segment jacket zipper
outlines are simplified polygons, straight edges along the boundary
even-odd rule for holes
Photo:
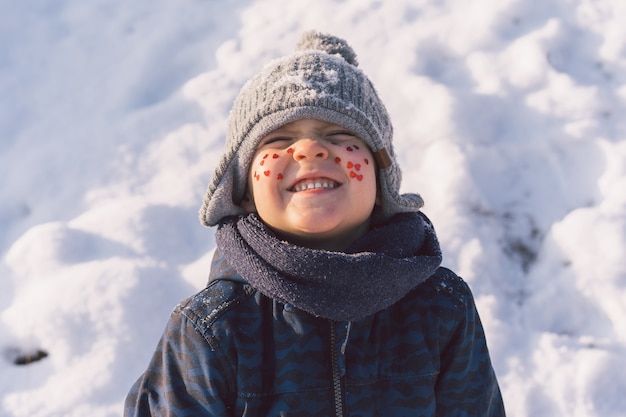
[[[332,372],[332,381],[334,401],[335,413],[336,417],[344,417],[344,405],[343,407],[344,398],[340,373],[339,372],[338,357],[336,343],[335,323],[331,321],[330,324],[330,346],[331,350]]]

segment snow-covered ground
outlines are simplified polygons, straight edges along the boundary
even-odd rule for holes
[[[257,1],[123,0],[3,0],[0,11],[0,417],[119,416],[127,389],[144,369],[172,307],[204,285],[214,244],[213,231],[200,225],[196,216],[209,178],[222,149],[228,110],[242,83],[269,60],[292,50],[301,32],[314,28],[345,37],[357,52],[361,66],[372,79],[392,115],[404,175],[403,190],[421,193],[442,242],[445,264],[467,279],[475,294],[510,417],[624,417],[626,408],[626,47],[626,3],[622,0],[342,0]],[[16,363],[48,354],[40,360],[22,366]]]

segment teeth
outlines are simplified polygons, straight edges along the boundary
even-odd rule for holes
[[[297,192],[301,191],[317,189],[324,188],[336,188],[336,183],[332,181],[328,180],[314,180],[310,181],[304,181],[297,184],[292,189]]]

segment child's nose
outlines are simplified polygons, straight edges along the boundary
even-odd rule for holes
[[[312,159],[319,158],[324,159],[328,158],[329,153],[327,148],[319,140],[313,139],[301,139],[294,144],[294,151],[293,156],[295,160],[299,161],[305,159]]]

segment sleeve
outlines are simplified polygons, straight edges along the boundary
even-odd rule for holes
[[[454,417],[467,417],[471,416],[492,417],[505,417],[505,412],[500,390],[492,365],[483,328],[470,290],[466,283],[457,277],[457,287],[462,295],[462,307],[456,308],[457,314],[451,330],[452,337],[447,341],[441,353],[441,367],[436,386],[437,406],[437,416]]]
[[[196,417],[211,416],[231,416],[227,405],[229,389],[227,376],[220,362],[218,347],[210,344],[208,339],[197,329],[192,320],[183,313],[181,307],[177,307],[172,314],[146,371],[132,387],[125,400],[124,417],[146,417],[150,416],[169,417],[192,416]]]

